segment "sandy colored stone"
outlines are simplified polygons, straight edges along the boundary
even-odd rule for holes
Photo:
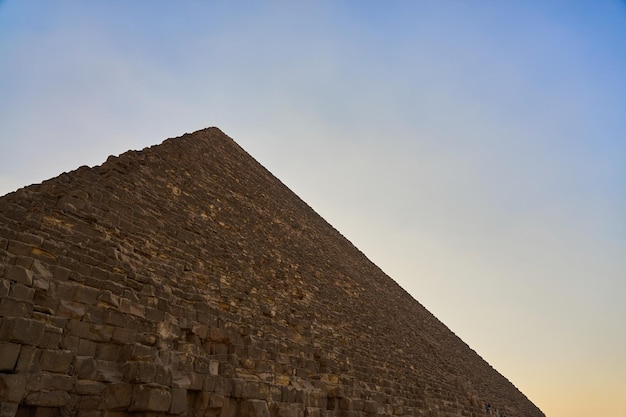
[[[509,417],[546,417],[531,402],[283,184],[218,129],[210,128],[142,150],[125,153],[93,168],[84,167],[0,198],[0,413],[52,417],[204,416],[211,417],[275,416],[280,417],[361,417],[365,415],[482,416],[486,401]],[[16,410],[18,402],[29,409]]]

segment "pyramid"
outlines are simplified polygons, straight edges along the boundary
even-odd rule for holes
[[[92,168],[84,167],[0,197],[0,416],[71,416],[90,417],[157,416],[283,417],[456,416],[539,417],[545,415],[519,391],[275,177],[217,128],[209,128],[139,151],[130,151]]]

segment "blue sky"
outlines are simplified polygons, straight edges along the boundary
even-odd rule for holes
[[[110,1],[104,2],[6,0],[0,3],[0,195],[84,165],[99,165],[110,155],[155,144],[165,139],[213,125],[221,128],[346,236],[370,258],[552,417],[600,414],[626,417],[626,302],[626,139],[626,4],[618,1],[421,1],[375,2],[351,1],[285,2],[222,2]]]

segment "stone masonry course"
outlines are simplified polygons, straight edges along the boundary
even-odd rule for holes
[[[357,417],[390,416],[543,417],[542,411],[315,212],[219,129],[209,128],[139,151],[130,151],[92,168],[84,167],[0,197],[0,417],[176,417]]]

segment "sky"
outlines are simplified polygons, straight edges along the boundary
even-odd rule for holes
[[[233,138],[551,417],[626,416],[626,14],[626,2],[602,0],[353,1],[91,1],[0,0],[0,195],[86,165],[99,165],[109,157],[214,125]]]

